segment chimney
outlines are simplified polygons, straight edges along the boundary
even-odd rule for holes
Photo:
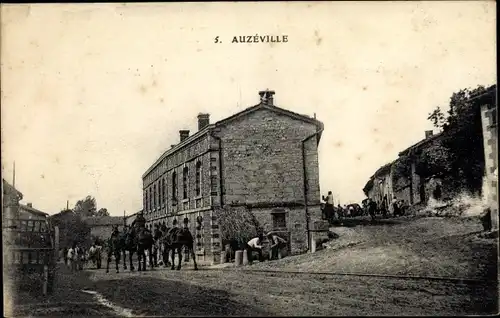
[[[175,147],[176,145],[175,144],[171,144],[171,148]]]
[[[433,136],[433,130],[428,130],[426,131],[425,132],[425,139],[429,138],[429,137]]]
[[[275,91],[266,90],[264,91],[259,91],[260,101],[262,103],[272,106],[274,105],[274,100],[273,96],[275,93]]]
[[[179,132],[180,138],[180,142],[182,142],[187,138],[189,137],[189,132],[191,131],[187,130],[180,130]]]
[[[274,99],[273,95],[275,94],[275,91],[267,91],[266,93],[267,99],[267,103],[268,105],[273,106],[274,104]]]
[[[27,203],[27,206],[30,208],[32,208],[32,203]]]
[[[198,130],[202,130],[204,128],[209,125],[209,114],[203,113],[201,113],[197,115],[198,121]]]

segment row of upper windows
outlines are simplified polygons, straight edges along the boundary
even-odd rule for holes
[[[166,177],[162,177],[144,191],[144,205],[146,212],[154,208],[162,206],[167,204],[167,200],[166,185],[167,179]],[[195,197],[201,196],[202,176],[202,165],[200,161],[197,161],[195,168]],[[182,199],[188,199],[189,189],[189,167],[184,167],[182,173]],[[177,172],[173,171],[171,179],[172,192],[171,193],[172,205],[176,205],[178,198],[178,181]]]
[[[155,179],[159,177],[159,175],[164,173],[165,169],[168,167],[170,167],[176,163],[180,163],[194,157],[198,156],[208,148],[208,139],[205,138],[188,146],[184,147],[184,149],[177,152],[163,159],[162,162],[155,166],[153,170],[149,172],[147,176],[145,176],[145,181],[148,182]],[[163,169],[158,169],[160,167]]]

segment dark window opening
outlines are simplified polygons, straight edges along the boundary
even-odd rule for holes
[[[187,199],[188,197],[188,169],[186,166],[183,170],[183,199]]]
[[[152,203],[153,199],[152,194],[152,187],[150,187],[149,190],[149,209],[151,210],[153,206]]]
[[[173,172],[172,177],[172,196],[174,206],[176,204],[177,196],[177,177],[176,172]]]
[[[156,184],[154,184],[153,187],[153,208],[156,208],[157,204],[157,193]]]
[[[276,228],[286,228],[286,214],[284,213],[273,213],[272,217],[273,221],[273,227]]]
[[[166,206],[166,191],[165,180],[166,179],[162,178],[162,204],[165,204]]]
[[[196,167],[196,196],[200,196],[201,194],[201,162],[197,162]]]

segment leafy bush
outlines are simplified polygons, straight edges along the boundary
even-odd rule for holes
[[[451,168],[452,158],[449,149],[445,147],[440,143],[436,142],[422,150],[419,155],[416,159],[416,173],[422,177],[440,176],[444,176],[450,174],[452,167]]]
[[[236,241],[239,245],[241,249],[246,242],[257,235],[263,232],[263,230],[253,213],[245,208],[227,206],[217,211],[217,217],[221,234],[221,241],[225,244],[232,241]]]

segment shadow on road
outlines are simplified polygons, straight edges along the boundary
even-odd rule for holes
[[[118,305],[132,309],[135,315],[160,316],[253,316],[267,316],[269,314],[258,308],[245,304],[239,303],[231,299],[231,294],[223,290],[208,288],[176,281],[171,281],[162,279],[146,277],[126,277],[128,278],[94,282],[92,289],[102,294],[109,300]]]

